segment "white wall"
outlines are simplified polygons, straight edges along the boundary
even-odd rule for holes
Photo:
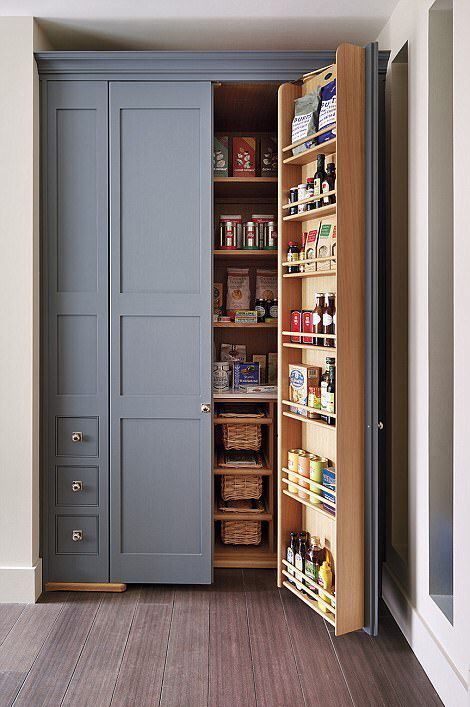
[[[470,4],[467,0],[454,0],[454,106],[454,360],[454,621],[451,625],[429,595],[429,560],[428,541],[429,519],[428,475],[429,471],[428,338],[428,12],[432,2],[428,0],[401,0],[379,37],[379,49],[391,49],[391,60],[408,40],[409,102],[409,408],[409,585],[405,590],[401,577],[394,575],[392,567],[386,568],[384,579],[384,596],[419,659],[446,705],[469,705],[470,631],[470,567],[469,552],[470,530],[470,491],[466,425],[470,395],[470,379],[465,362],[470,360],[470,330],[467,324],[470,299],[470,251],[467,210],[470,199],[470,182],[466,173],[466,163],[470,150],[470,97],[468,87]]]
[[[0,18],[0,92],[2,107],[0,113],[0,288],[0,325],[2,333],[0,347],[0,601],[34,602],[41,590],[41,561],[39,557],[39,461],[38,457],[39,421],[39,259],[38,198],[39,170],[38,81],[33,55],[34,47],[42,44],[32,17],[10,18]]]

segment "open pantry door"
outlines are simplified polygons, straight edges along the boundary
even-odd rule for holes
[[[336,636],[362,628],[375,634],[377,626],[377,276],[377,45],[365,48],[344,44],[337,49],[335,64],[306,75],[294,84],[283,84],[279,90],[279,356],[279,483],[278,584],[287,588],[335,627]],[[297,244],[300,248],[300,263],[292,266]],[[293,135],[292,124],[296,113],[298,130]],[[295,103],[297,99],[308,96],[303,102]]]

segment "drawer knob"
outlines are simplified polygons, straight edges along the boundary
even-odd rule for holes
[[[81,529],[77,529],[72,531],[72,540],[75,542],[81,542],[83,538],[83,532]]]
[[[209,404],[201,404],[201,412],[206,413],[210,413],[211,409],[211,405]]]
[[[72,491],[74,492],[78,492],[83,490],[83,482],[80,480],[73,480],[72,483]]]
[[[74,443],[82,442],[83,440],[83,433],[81,432],[72,432],[71,438]]]

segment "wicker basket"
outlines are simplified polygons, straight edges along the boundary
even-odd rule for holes
[[[261,447],[262,439],[261,425],[253,424],[223,424],[223,443],[226,450],[234,449],[241,450],[245,449],[259,451]]]
[[[221,539],[224,544],[257,545],[259,545],[261,541],[261,521],[222,521],[221,526]]]
[[[223,500],[258,499],[261,497],[263,489],[261,476],[247,475],[240,476],[232,475],[223,475],[221,479],[221,495]]]

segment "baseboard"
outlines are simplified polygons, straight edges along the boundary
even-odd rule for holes
[[[456,669],[449,657],[425,623],[414,607],[412,607],[401,586],[388,566],[384,563],[382,575],[382,595],[385,602],[436,691],[446,707],[469,707],[470,703],[469,687],[465,679]]]
[[[42,591],[42,561],[40,558],[35,565],[30,567],[0,567],[0,603],[34,603],[38,598]]]

